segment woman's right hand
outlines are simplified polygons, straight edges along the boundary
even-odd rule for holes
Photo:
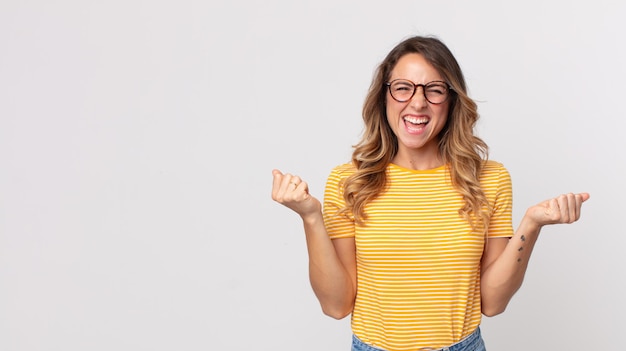
[[[272,172],[273,177],[272,198],[275,201],[289,208],[297,213],[304,219],[308,216],[312,215],[321,214],[321,204],[319,200],[309,194],[308,184],[302,180],[299,176],[292,175],[287,173],[284,174],[275,168]]]

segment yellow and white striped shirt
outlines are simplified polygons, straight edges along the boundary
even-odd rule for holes
[[[356,242],[358,289],[352,319],[352,330],[359,339],[373,346],[389,350],[414,350],[423,347],[441,347],[458,342],[477,328],[481,320],[480,291],[480,263],[484,246],[484,234],[472,230],[471,226],[458,212],[464,203],[463,198],[451,184],[448,166],[422,171],[410,170],[390,163],[387,169],[387,187],[379,196],[365,207],[367,218],[364,226],[357,226],[350,215],[337,215],[337,210],[344,206],[343,189],[339,182],[355,171],[353,164],[344,164],[333,169],[327,180],[324,198],[324,218],[327,231],[332,239],[354,237]],[[481,175],[481,186],[491,206],[491,215],[488,237],[511,237],[513,233],[511,217],[512,207],[512,189],[510,175],[503,165],[494,161],[488,161]]]

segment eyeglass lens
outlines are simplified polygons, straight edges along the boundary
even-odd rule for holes
[[[388,84],[391,95],[396,100],[400,102],[405,102],[411,99],[416,92],[417,87],[422,87],[424,96],[426,100],[434,104],[442,103],[447,99],[448,93],[448,87],[445,82],[435,81],[424,84],[414,84],[410,81],[406,80],[394,80]]]

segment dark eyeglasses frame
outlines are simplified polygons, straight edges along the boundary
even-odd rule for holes
[[[422,87],[422,92],[424,97],[429,103],[437,105],[441,104],[447,101],[451,93],[455,92],[453,88],[447,82],[438,80],[429,82],[425,84],[416,84],[406,79],[396,79],[389,82],[385,83],[391,96],[395,101],[400,102],[406,102],[411,100],[414,96],[416,92],[418,87]],[[430,101],[426,95],[426,87],[433,83],[441,83],[445,84],[445,85],[448,90],[448,94],[446,95],[446,99],[441,102],[437,103]],[[395,98],[391,91],[391,85],[396,81],[404,81],[413,84],[414,88],[413,93],[408,99],[404,100],[399,100]]]

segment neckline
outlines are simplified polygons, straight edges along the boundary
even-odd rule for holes
[[[389,166],[398,170],[406,172],[415,173],[433,173],[448,169],[448,165],[446,164],[433,168],[421,170],[410,169],[396,164],[394,163],[389,163]]]

